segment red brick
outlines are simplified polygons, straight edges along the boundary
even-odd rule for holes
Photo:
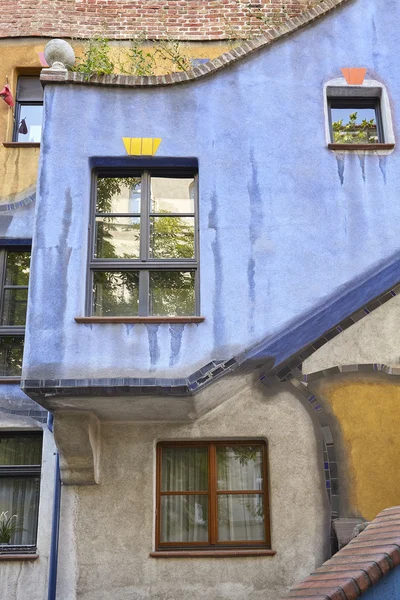
[[[224,39],[232,37],[232,28],[244,30],[247,35],[260,33],[271,25],[279,25],[284,19],[289,18],[322,2],[322,0],[299,0],[299,2],[287,2],[287,0],[262,0],[252,5],[243,0],[160,0],[145,0],[127,3],[116,0],[83,0],[77,4],[71,4],[71,0],[43,0],[38,5],[26,0],[11,0],[2,3],[0,29],[0,38],[39,35],[43,33],[52,37],[90,36],[96,31],[114,39],[125,39],[142,32],[154,38],[165,38],[166,35],[178,39],[196,39],[201,40]],[[35,22],[28,18],[33,9],[35,13]],[[126,31],[121,30],[121,25],[126,25]]]

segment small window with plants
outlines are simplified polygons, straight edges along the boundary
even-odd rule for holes
[[[350,144],[359,145],[384,143],[381,114],[380,109],[380,98],[328,98],[331,135],[331,142],[335,144]]]

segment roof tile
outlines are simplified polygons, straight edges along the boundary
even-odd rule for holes
[[[302,582],[293,587],[286,598],[296,598],[306,600],[355,600],[369,588],[374,585],[392,569],[400,565],[400,507],[394,507],[381,512],[372,523],[346,546]]]

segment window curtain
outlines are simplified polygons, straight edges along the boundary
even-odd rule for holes
[[[208,494],[162,495],[161,500],[161,542],[208,542]],[[201,491],[208,492],[208,448],[164,448],[162,460],[162,492],[197,492]]]
[[[18,478],[16,477],[0,477],[0,513],[6,512],[8,518],[16,514],[16,521],[19,527],[24,530],[14,534],[10,541],[11,545],[34,545],[36,542],[39,499],[40,483],[40,477],[34,477]]]

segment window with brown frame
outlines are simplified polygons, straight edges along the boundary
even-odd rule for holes
[[[270,548],[270,538],[267,463],[267,447],[264,441],[240,441],[158,443],[157,448],[157,495],[156,544],[158,550],[185,549]]]

